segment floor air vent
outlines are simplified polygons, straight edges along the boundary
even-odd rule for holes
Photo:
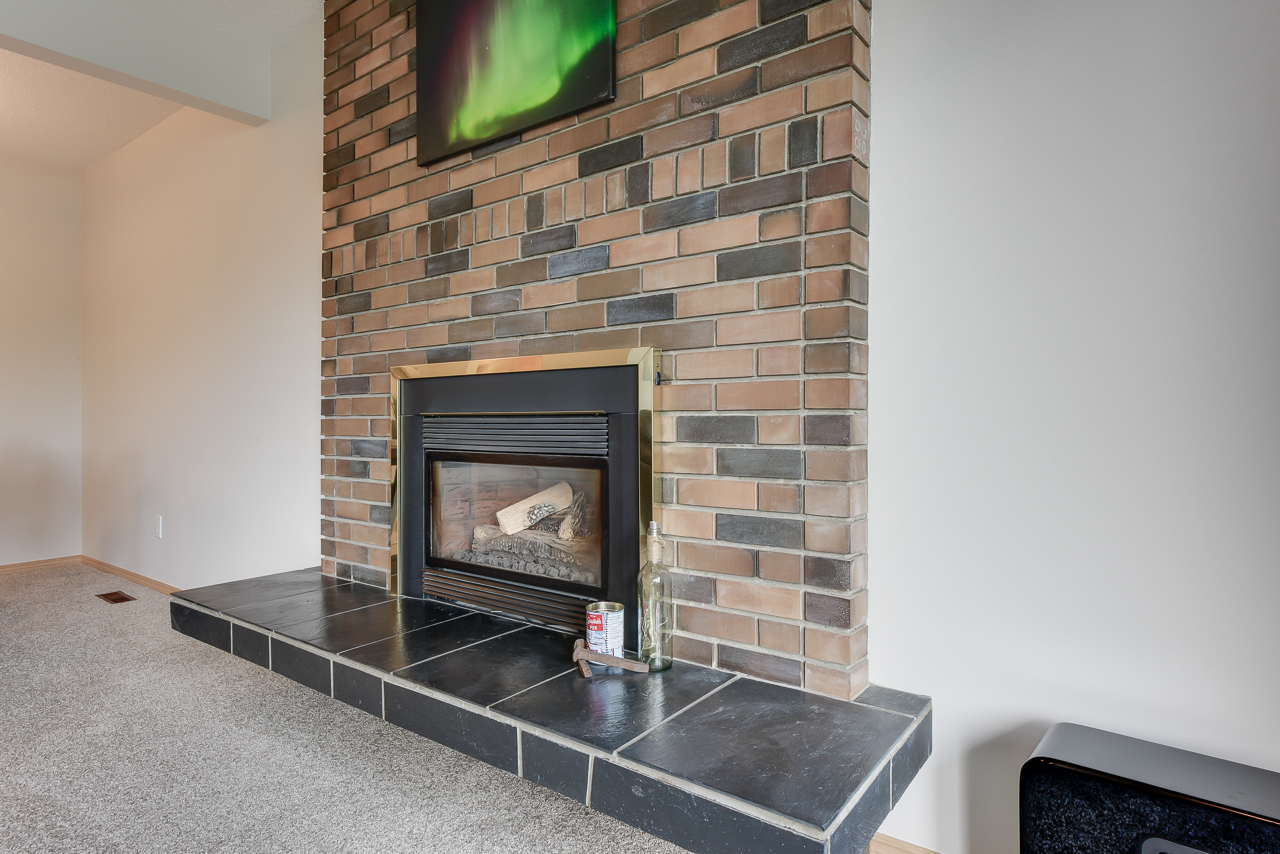
[[[135,601],[135,597],[133,597],[120,591],[115,591],[102,594],[97,594],[97,597],[111,604],[118,604],[130,601]]]

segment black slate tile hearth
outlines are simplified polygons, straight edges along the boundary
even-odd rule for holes
[[[849,798],[910,728],[913,719],[891,712],[852,704],[771,684],[740,678],[685,713],[667,722],[620,754],[648,766],[734,796],[818,828],[827,829]]]
[[[196,603],[215,611],[224,611],[241,606],[268,601],[302,593],[312,592],[345,583],[335,578],[324,575],[316,568],[308,569],[190,589],[174,593],[175,597]]]
[[[340,652],[474,613],[466,609],[439,602],[407,599],[395,599],[352,611],[348,611],[289,626],[280,630],[280,634],[308,643],[330,652]]]
[[[572,669],[573,636],[541,628],[530,627],[479,643],[396,672],[396,676],[433,688],[481,706],[488,706]]]
[[[593,665],[594,676],[585,679],[576,670],[537,686],[495,706],[496,711],[540,726],[548,730],[610,752],[614,751],[733,678],[731,674],[677,660],[669,670],[654,674],[638,673]]]
[[[175,593],[170,608],[173,628],[425,737],[570,797],[634,826],[703,854],[751,851],[805,854],[860,854],[930,753],[932,714],[930,698],[873,685],[850,703],[683,662],[658,675],[595,667],[586,679],[571,666],[572,636],[444,603],[390,596],[378,589],[324,577],[312,569]],[[811,584],[827,580],[828,568],[810,569]]]
[[[387,672],[397,671],[415,664],[506,633],[525,629],[527,624],[482,613],[470,613],[465,616],[441,622],[427,628],[410,632],[346,651],[344,657]]]

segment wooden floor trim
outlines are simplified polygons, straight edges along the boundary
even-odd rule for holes
[[[869,850],[871,854],[936,854],[927,849],[881,834],[876,834],[873,838]]]
[[[155,580],[86,555],[81,554],[35,561],[31,561],[0,566],[0,573],[5,573],[77,564],[88,566],[108,573],[167,595],[182,589]]]

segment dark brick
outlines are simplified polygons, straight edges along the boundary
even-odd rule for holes
[[[720,214],[724,216],[796,203],[803,199],[803,176],[797,172],[791,172],[729,187],[719,191],[720,201]]]
[[[852,581],[852,562],[833,558],[813,555],[806,555],[804,559],[804,568],[805,584],[830,589],[847,591],[851,589]]]
[[[851,225],[853,229],[861,234],[865,235],[869,235],[869,206],[866,202],[856,197],[851,197]]]
[[[386,505],[375,505],[370,507],[370,523],[389,525],[391,522],[391,507]]]
[[[440,276],[448,273],[466,270],[469,266],[469,250],[462,249],[426,258],[425,268],[427,276],[432,277]]]
[[[538,311],[534,312],[505,315],[495,318],[493,330],[493,337],[498,338],[524,336],[543,333],[545,329],[545,312]]]
[[[544,197],[540,192],[530,196],[526,200],[526,211],[525,216],[526,228],[529,230],[535,230],[543,227],[545,214]]]
[[[491,317],[465,321],[454,321],[448,325],[448,342],[453,344],[485,340],[493,337],[494,321]]]
[[[650,164],[646,162],[629,168],[627,172],[627,206],[634,206],[644,204],[650,201]]]
[[[369,474],[369,465],[368,461],[337,460],[336,463],[335,475],[342,477],[367,478]]]
[[[707,604],[711,604],[715,602],[714,580],[708,577],[687,575],[673,572],[671,576],[673,598]]]
[[[641,291],[641,275],[638,267],[579,278],[577,285],[577,299],[581,301],[608,298],[637,293]]]
[[[795,121],[790,124],[788,131],[788,166],[792,169],[813,164],[818,161],[818,120],[816,116]]]
[[[803,665],[801,661],[725,645],[719,643],[719,666],[724,669],[745,674],[754,677],[795,686],[802,685]]]
[[[565,250],[576,246],[576,230],[574,225],[566,225],[531,234],[527,234],[521,237],[520,242],[522,257],[527,257]]]
[[[408,302],[415,302],[444,297],[447,293],[447,278],[436,278],[434,279],[413,282],[408,285],[407,298]]]
[[[365,376],[349,376],[337,378],[335,384],[335,390],[338,395],[363,395],[369,393],[369,377]]]
[[[540,281],[547,279],[548,269],[548,260],[544,258],[536,258],[501,266],[496,269],[496,286],[500,288]]]
[[[803,547],[803,521],[798,519],[716,513],[716,539],[722,541],[780,548],[799,549]]]
[[[325,154],[323,160],[323,167],[326,172],[335,170],[354,161],[355,157],[355,146],[353,142]]]
[[[668,320],[675,317],[675,293],[662,293],[612,301],[607,304],[607,326]]]
[[[668,323],[643,327],[641,331],[640,345],[644,347],[657,347],[664,351],[704,348],[714,346],[715,322],[711,320],[680,323]]]
[[[573,352],[575,348],[575,339],[573,334],[530,339],[525,339],[520,342],[520,355],[544,355],[548,354]]]
[[[717,257],[717,280],[722,281],[778,275],[783,273],[799,271],[802,266],[802,245],[798,242],[774,244],[721,253]]]
[[[804,439],[807,444],[847,446],[853,444],[853,433],[852,416],[845,414],[813,414],[804,416]]]
[[[852,161],[845,160],[810,168],[806,174],[807,196],[811,199],[829,195],[850,192],[852,188]]]
[[[473,205],[471,187],[428,200],[428,218],[433,220],[463,212],[472,209]]]
[[[341,579],[350,580],[351,576],[352,568],[351,564],[342,563],[338,563],[335,570],[336,576]]]
[[[716,218],[717,202],[717,194],[713,192],[705,192],[651,205],[643,210],[644,231],[649,232],[710,220]]]
[[[777,20],[793,13],[819,4],[825,0],[760,0],[760,16],[762,24]],[[804,17],[798,19],[803,21]]]
[[[837,628],[852,628],[852,614],[851,603],[845,599],[815,593],[805,592],[805,619],[810,622]]]
[[[515,135],[492,141],[473,150],[472,155],[472,160],[479,160],[522,143],[522,134],[515,134]]]
[[[835,69],[849,66],[852,62],[853,48],[853,34],[845,34],[767,62],[761,66],[761,90],[770,90],[795,82],[811,78]]]
[[[649,39],[712,14],[718,10],[718,0],[677,0],[660,7],[644,16],[643,21],[643,39]]]
[[[807,37],[807,25],[805,17],[797,17],[747,34],[727,42],[720,46],[717,53],[717,72],[721,74],[756,62],[767,57],[790,50],[805,44]]]
[[[362,221],[355,224],[353,230],[353,238],[357,241],[367,240],[386,233],[389,229],[389,214],[383,214]]]
[[[803,477],[803,452],[798,450],[765,449],[751,448],[720,448],[716,450],[717,466],[717,473],[723,475],[758,478],[799,479]]]
[[[684,442],[748,444],[756,442],[756,418],[752,416],[676,416],[677,441]]]
[[[758,68],[751,67],[717,77],[710,81],[684,90],[679,94],[680,115],[686,116],[723,106],[758,94],[759,90]]]
[[[846,341],[839,341],[804,345],[804,372],[808,374],[835,373],[851,372],[854,365],[853,343]]]
[[[349,295],[338,298],[336,306],[337,315],[349,314],[371,310],[371,293],[367,291]]]
[[[660,479],[661,487],[661,502],[664,504],[676,504],[676,480],[674,477],[664,476]]]
[[[359,118],[390,104],[390,90],[388,84],[354,101],[354,117]]]
[[[479,316],[509,312],[519,310],[521,306],[521,292],[517,289],[491,291],[471,297],[471,315]]]
[[[842,305],[807,309],[804,316],[805,338],[827,338],[848,336],[862,340],[866,340],[868,333],[868,311],[860,306]]]
[[[352,456],[380,459],[385,459],[388,455],[388,444],[386,440],[352,439],[350,452]]]
[[[411,115],[388,126],[387,130],[388,134],[388,145],[393,145],[401,141],[414,137],[416,134],[416,115]]]
[[[353,289],[353,277],[349,275],[345,276],[339,277],[335,280],[335,294],[339,295],[351,293]]]
[[[644,152],[646,157],[651,157],[709,142],[718,138],[718,130],[717,113],[707,113],[646,133],[644,139]]]
[[[639,136],[634,136],[582,152],[578,155],[579,177],[583,177],[638,161],[643,158],[643,139]]]
[[[352,566],[352,577],[353,581],[385,589],[387,586],[387,574],[385,571],[363,566]]]
[[[609,262],[609,244],[604,244],[558,255],[553,255],[547,258],[547,278],[556,279],[607,269]]]
[[[730,181],[737,181],[755,177],[757,160],[756,153],[756,138],[754,134],[750,134],[733,138],[729,143],[728,164]]]
[[[469,345],[458,345],[454,346],[444,346],[426,349],[426,359],[428,363],[467,361],[471,358]]]
[[[416,6],[417,0],[391,0],[389,15],[393,17]]]

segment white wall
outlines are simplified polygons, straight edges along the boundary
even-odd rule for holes
[[[79,279],[80,271],[80,187],[77,173],[0,158],[0,307],[0,453],[0,565],[75,555],[81,553],[81,448],[80,435],[81,392]]]
[[[318,22],[273,54],[273,121],[255,128],[186,108],[91,168],[84,174],[84,553],[180,588],[319,564],[319,408],[322,133],[322,24]],[[154,538],[155,515],[164,516],[164,539]]]
[[[1280,771],[1280,564],[1280,49],[1280,6],[1268,0],[1053,3],[1013,0],[886,0],[875,5],[872,204],[871,655],[873,682],[934,695],[935,753],[883,831],[945,853],[1003,854],[1017,851],[1017,771],[1050,722],[1070,720]]]

